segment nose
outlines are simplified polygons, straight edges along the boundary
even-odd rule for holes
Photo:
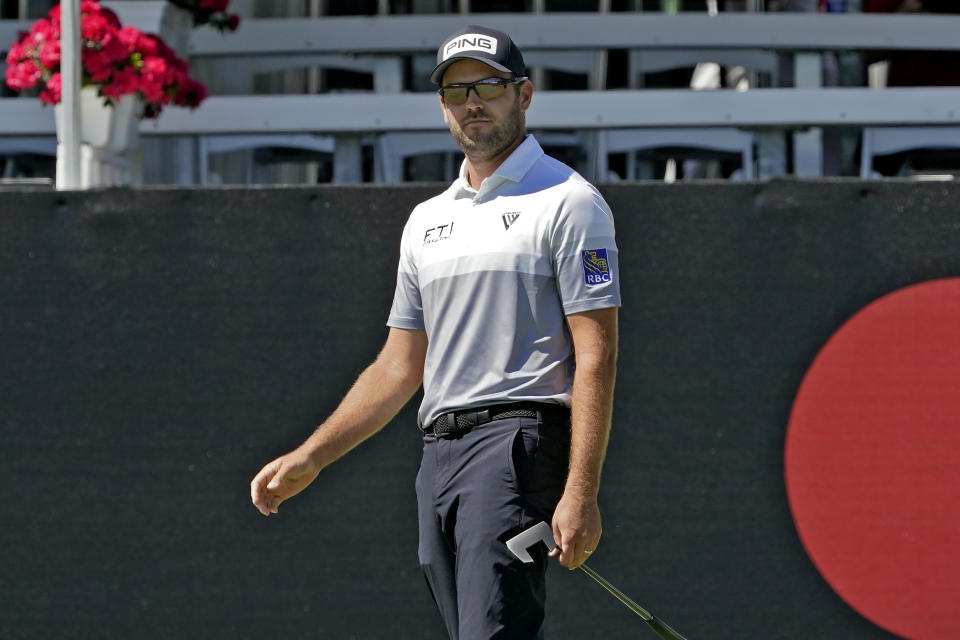
[[[483,102],[479,96],[474,85],[467,88],[467,95],[465,105],[468,107],[474,107],[481,106]]]

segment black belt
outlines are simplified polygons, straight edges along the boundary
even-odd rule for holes
[[[422,429],[424,433],[438,438],[455,437],[462,435],[470,431],[475,427],[496,420],[514,417],[541,418],[544,422],[569,422],[570,416],[570,409],[558,404],[527,402],[495,405],[450,412],[442,414],[430,425]]]

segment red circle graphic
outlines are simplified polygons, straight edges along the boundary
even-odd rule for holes
[[[897,635],[916,640],[960,638],[960,422],[960,277],[913,285],[872,302],[841,327],[819,353],[802,382],[791,413],[785,449],[785,479],[792,514],[803,545],[822,576],[845,601],[866,618]]]

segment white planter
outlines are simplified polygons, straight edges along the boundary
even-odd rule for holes
[[[105,106],[93,87],[85,87],[80,93],[81,127],[81,159],[80,188],[142,183],[139,160],[140,152],[139,126],[142,113],[142,103],[132,95],[123,96],[112,106]],[[64,116],[62,103],[55,106],[55,115],[58,143],[57,181],[62,183],[63,161],[63,138]]]

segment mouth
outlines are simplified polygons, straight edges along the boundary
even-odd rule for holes
[[[481,125],[488,124],[492,121],[484,118],[475,118],[470,120],[463,123],[463,128],[469,127],[473,125]]]

